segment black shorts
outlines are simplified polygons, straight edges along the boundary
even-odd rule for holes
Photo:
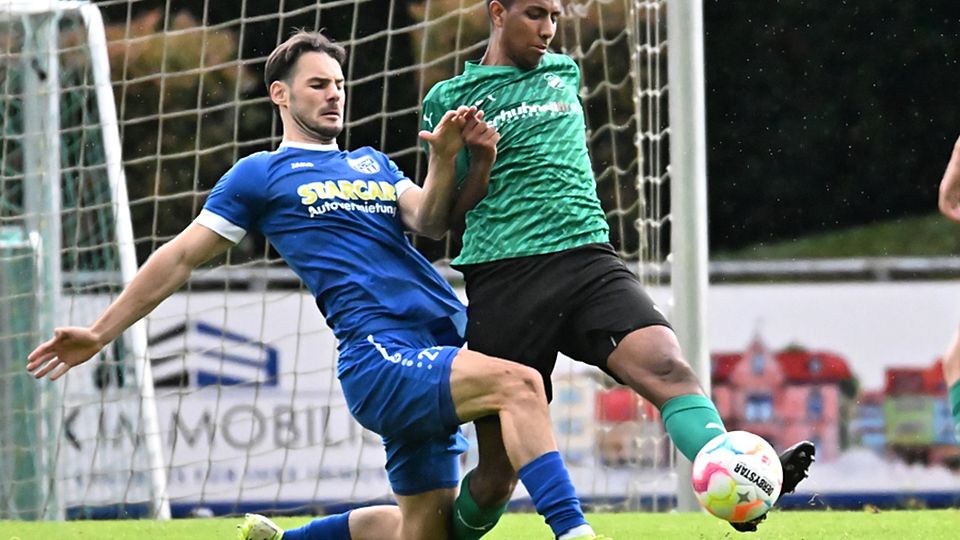
[[[634,330],[655,325],[670,326],[664,315],[643,290],[636,276],[626,266],[609,244],[591,244],[560,252],[457,267],[465,276],[468,301],[467,345],[469,349],[532,366],[543,375],[548,397],[552,395],[550,379],[559,352],[579,361],[598,367],[616,378],[607,367],[607,359],[622,338]]]

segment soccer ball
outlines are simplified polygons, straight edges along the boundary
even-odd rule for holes
[[[778,499],[782,487],[783,473],[779,458],[772,446],[762,438],[747,431],[732,431],[720,435],[711,440],[700,450],[693,463],[692,483],[694,491],[701,505],[714,516],[730,522],[746,522],[758,518],[769,510]]]

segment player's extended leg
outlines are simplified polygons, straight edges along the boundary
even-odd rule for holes
[[[510,462],[503,444],[499,416],[487,416],[474,421],[479,451],[477,466],[463,478],[454,508],[452,536],[453,540],[477,540],[494,527],[506,509],[517,482],[516,472]]]
[[[512,362],[461,349],[453,363],[450,379],[451,393],[457,415],[464,422],[496,414],[499,418],[503,444],[510,463],[529,493],[535,507],[560,540],[587,538],[594,538],[594,533],[585,520],[573,485],[557,449],[541,374],[534,369]]]
[[[300,527],[284,531],[270,519],[257,514],[246,514],[244,522],[238,526],[238,540],[299,540],[323,540],[398,539],[402,524],[400,509],[395,506],[373,506],[354,510],[340,514],[315,519]]]
[[[397,496],[398,506],[378,506],[361,508],[337,515],[316,519],[301,527],[284,531],[266,517],[248,513],[245,520],[239,527],[239,540],[326,540],[426,540],[447,538],[450,519],[450,510],[455,493],[455,489],[438,489],[411,496]]]
[[[955,427],[956,432],[957,442],[960,443],[960,329],[958,329],[944,356],[943,363],[943,369],[945,381],[948,389]]]
[[[635,391],[660,409],[664,424],[674,444],[682,454],[692,461],[703,446],[714,437],[725,431],[722,419],[713,403],[704,393],[694,372],[682,357],[680,347],[674,332],[666,326],[652,325],[632,331],[620,339],[607,360],[607,369]]]
[[[664,425],[676,446],[691,462],[706,443],[725,429],[714,403],[705,396],[693,371],[681,355],[679,344],[673,331],[665,326],[655,325],[632,331],[623,338],[608,357],[607,368],[637,392],[659,407]],[[815,458],[815,446],[808,441],[801,441],[779,454],[784,473],[782,495],[794,491],[799,482],[807,477],[809,468]],[[739,532],[753,532],[765,518],[765,514],[750,522],[731,524]]]

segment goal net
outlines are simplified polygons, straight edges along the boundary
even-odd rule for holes
[[[321,28],[348,48],[346,120],[340,147],[373,146],[386,152],[412,177],[422,178],[426,163],[416,141],[420,100],[434,82],[461,72],[464,61],[482,56],[488,24],[483,0],[282,0],[278,2],[176,2],[169,0],[34,1],[0,0],[2,138],[0,142],[0,519],[131,516],[160,517],[244,512],[321,513],[390,498],[380,439],[351,420],[335,377],[336,343],[309,294],[263,238],[248,237],[220,260],[196,272],[189,283],[92,361],[55,383],[34,381],[23,369],[27,353],[61,325],[89,325],[153,251],[195,218],[214,183],[239,157],[279,144],[279,123],[262,83],[263,64],[272,48],[297,28]],[[668,308],[670,233],[666,0],[585,0],[568,2],[554,45],[579,63],[584,78],[581,92],[598,189],[618,252],[633,266],[661,305]],[[555,376],[554,423],[561,447],[583,499],[597,507],[662,510],[673,506],[678,483],[674,454],[654,408],[589,368],[562,360]],[[446,266],[459,247],[452,240],[414,242],[456,284],[458,276]]]

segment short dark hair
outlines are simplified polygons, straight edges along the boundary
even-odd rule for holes
[[[264,75],[265,84],[269,88],[272,82],[287,79],[297,61],[304,53],[311,52],[325,53],[342,65],[346,58],[346,52],[343,47],[318,31],[312,31],[300,30],[274,49],[269,56],[266,63]]]
[[[511,8],[513,3],[514,3],[514,0],[496,0],[500,3],[506,8],[509,9]],[[490,4],[495,0],[487,0],[487,4],[488,10],[490,5]]]

